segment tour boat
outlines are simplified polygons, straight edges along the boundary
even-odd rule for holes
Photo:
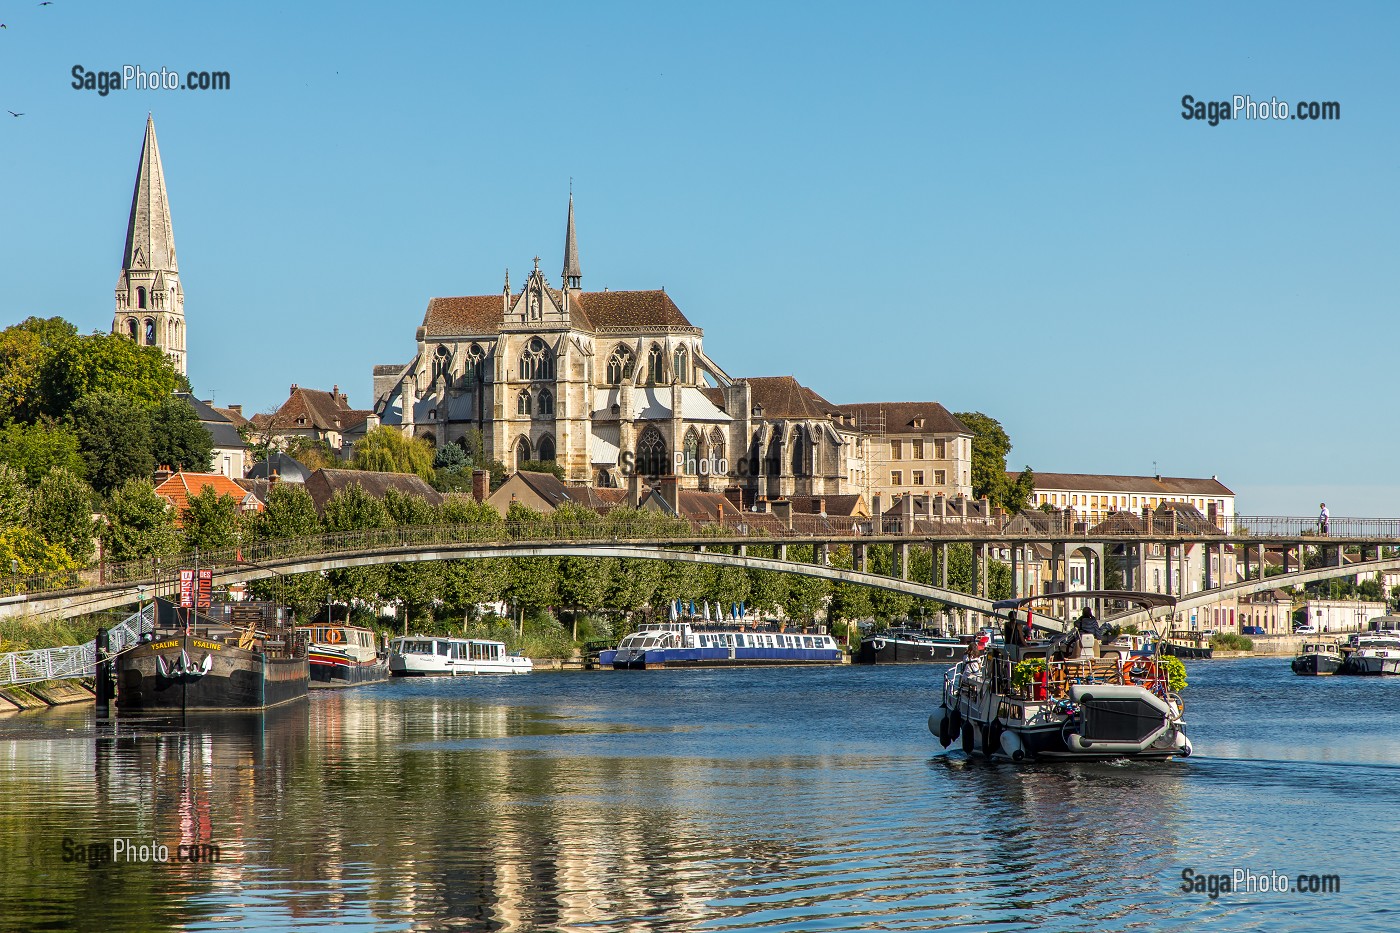
[[[622,639],[617,648],[600,652],[599,665],[619,669],[649,669],[673,667],[702,667],[837,664],[842,662],[842,649],[831,636],[782,631],[714,630],[696,630],[689,622],[647,623]]]
[[[983,653],[974,648],[945,675],[940,706],[929,716],[928,727],[945,749],[957,740],[966,753],[1013,760],[1118,758],[1165,759],[1191,754],[1191,744],[1185,732],[1181,698],[1170,687],[1170,670],[1180,663],[1161,653],[1146,655],[1083,633],[1072,624],[1024,611],[1032,602],[1066,599],[1103,599],[1134,603],[1151,611],[1176,605],[1172,596],[1118,591],[1090,591],[1047,595],[993,603],[995,611],[1005,611],[1005,645],[989,645]]]
[[[320,623],[297,628],[298,635],[307,641],[307,655],[310,667],[312,687],[338,687],[386,681],[389,675],[387,658],[379,655],[376,649],[376,636],[372,630],[358,626]]]
[[[1205,633],[1179,630],[1173,630],[1168,633],[1163,647],[1164,653],[1184,659],[1209,659],[1214,657],[1209,635]]]
[[[963,656],[967,645],[959,639],[936,636],[922,631],[906,629],[893,629],[886,632],[869,635],[862,639],[855,659],[856,663],[869,664],[939,662],[953,661]]]
[[[1336,674],[1343,665],[1343,656],[1339,644],[1334,641],[1323,641],[1309,642],[1305,641],[1299,653],[1292,661],[1292,669],[1296,674],[1319,676]]]
[[[1387,675],[1400,674],[1400,635],[1394,632],[1380,631],[1352,636],[1351,649],[1339,671],[1344,674],[1361,675]]]
[[[417,635],[397,638],[392,641],[389,659],[389,672],[395,676],[414,676],[490,674],[523,674],[533,671],[533,662],[528,658],[507,653],[504,643],[497,641],[449,637]]]
[[[117,709],[122,712],[163,713],[209,710],[253,710],[269,708],[306,697],[310,675],[307,657],[279,608],[254,604],[236,604],[230,621],[221,621],[157,598],[155,630],[148,639],[115,657],[114,665],[117,683]]]

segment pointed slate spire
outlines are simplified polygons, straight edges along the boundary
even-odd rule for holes
[[[581,271],[576,240],[572,192],[570,190],[563,273],[563,283],[566,288],[576,289],[580,287]]]
[[[168,199],[160,156],[152,117],[148,114],[141,156],[129,220],[123,264],[124,269],[142,269],[178,272]]]

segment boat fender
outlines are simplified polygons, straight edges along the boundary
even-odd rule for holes
[[[1189,757],[1192,753],[1192,746],[1189,739],[1184,733],[1178,731],[1177,738],[1177,744],[1180,749],[1181,757]]]
[[[928,728],[931,734],[935,735],[942,741],[946,738],[946,727],[947,723],[946,710],[941,706],[928,716]]]
[[[949,711],[948,716],[950,725],[949,730],[950,737],[956,736],[961,732],[962,720],[960,709],[955,706]]]
[[[1003,753],[1013,761],[1020,762],[1025,758],[1025,750],[1019,736],[1013,732],[1003,731],[1000,736],[1000,746]]]
[[[992,758],[995,752],[1000,746],[1004,728],[999,720],[994,720],[983,727],[982,753],[987,758]]]
[[[964,721],[961,727],[961,742],[963,751],[970,756],[975,750],[975,739],[974,728],[972,723]]]

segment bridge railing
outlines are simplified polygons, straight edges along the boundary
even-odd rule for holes
[[[89,677],[95,675],[96,659],[96,642],[92,640],[80,645],[27,650],[0,654],[0,686]],[[137,644],[142,634],[154,630],[155,613],[153,604],[148,604],[136,613],[109,629],[109,652],[115,655]]]
[[[1270,537],[1296,539],[1314,537],[1322,538],[1327,537],[1357,539],[1392,539],[1400,546],[1400,519],[1337,517],[1328,520],[1325,536],[1319,518],[1290,516],[1235,516],[1227,526],[1227,532],[1240,537]]]

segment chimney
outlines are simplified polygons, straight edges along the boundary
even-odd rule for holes
[[[902,534],[913,534],[914,507],[913,494],[908,493],[901,497],[898,531]]]
[[[173,474],[170,465],[161,465],[156,470],[153,477],[153,485],[158,486],[170,478]]]
[[[826,502],[825,497],[820,497],[816,499],[817,513],[822,517],[826,517]]]
[[[790,500],[784,499],[777,499],[770,502],[771,510],[775,517],[785,525],[790,531],[792,528],[792,504]]]
[[[968,516],[968,496],[964,496],[960,498],[960,516],[962,521],[966,523]]]
[[[628,492],[627,503],[630,508],[636,509],[640,507],[642,497],[641,494],[641,477],[635,472],[628,474]]]
[[[982,516],[984,523],[990,523],[992,514],[990,501],[988,496],[983,496],[980,502]]]
[[[1152,534],[1154,530],[1154,514],[1152,510],[1149,506],[1142,506],[1142,517],[1146,534]]]
[[[1218,505],[1216,501],[1212,501],[1207,504],[1207,516],[1209,521],[1218,527],[1221,525]]]
[[[280,478],[280,474],[278,470],[274,468],[271,472],[268,479],[269,487],[270,488],[277,485],[281,482]]]
[[[680,516],[678,496],[678,477],[673,473],[660,478],[658,489],[663,499],[675,514]]]
[[[298,384],[294,383],[290,387],[289,394],[295,393],[299,388]]]
[[[882,517],[883,513],[882,508],[882,495],[879,493],[875,493],[872,500],[872,516],[876,523],[876,528],[882,528]]]
[[[942,521],[946,521],[947,515],[947,499],[946,495],[940,494],[938,497],[938,518]]]
[[[489,484],[490,476],[489,471],[482,469],[477,469],[472,471],[472,495],[474,500],[478,502],[483,502],[489,497]]]
[[[242,407],[241,403],[239,404],[233,404],[229,406],[229,410],[237,415],[242,416]]]

